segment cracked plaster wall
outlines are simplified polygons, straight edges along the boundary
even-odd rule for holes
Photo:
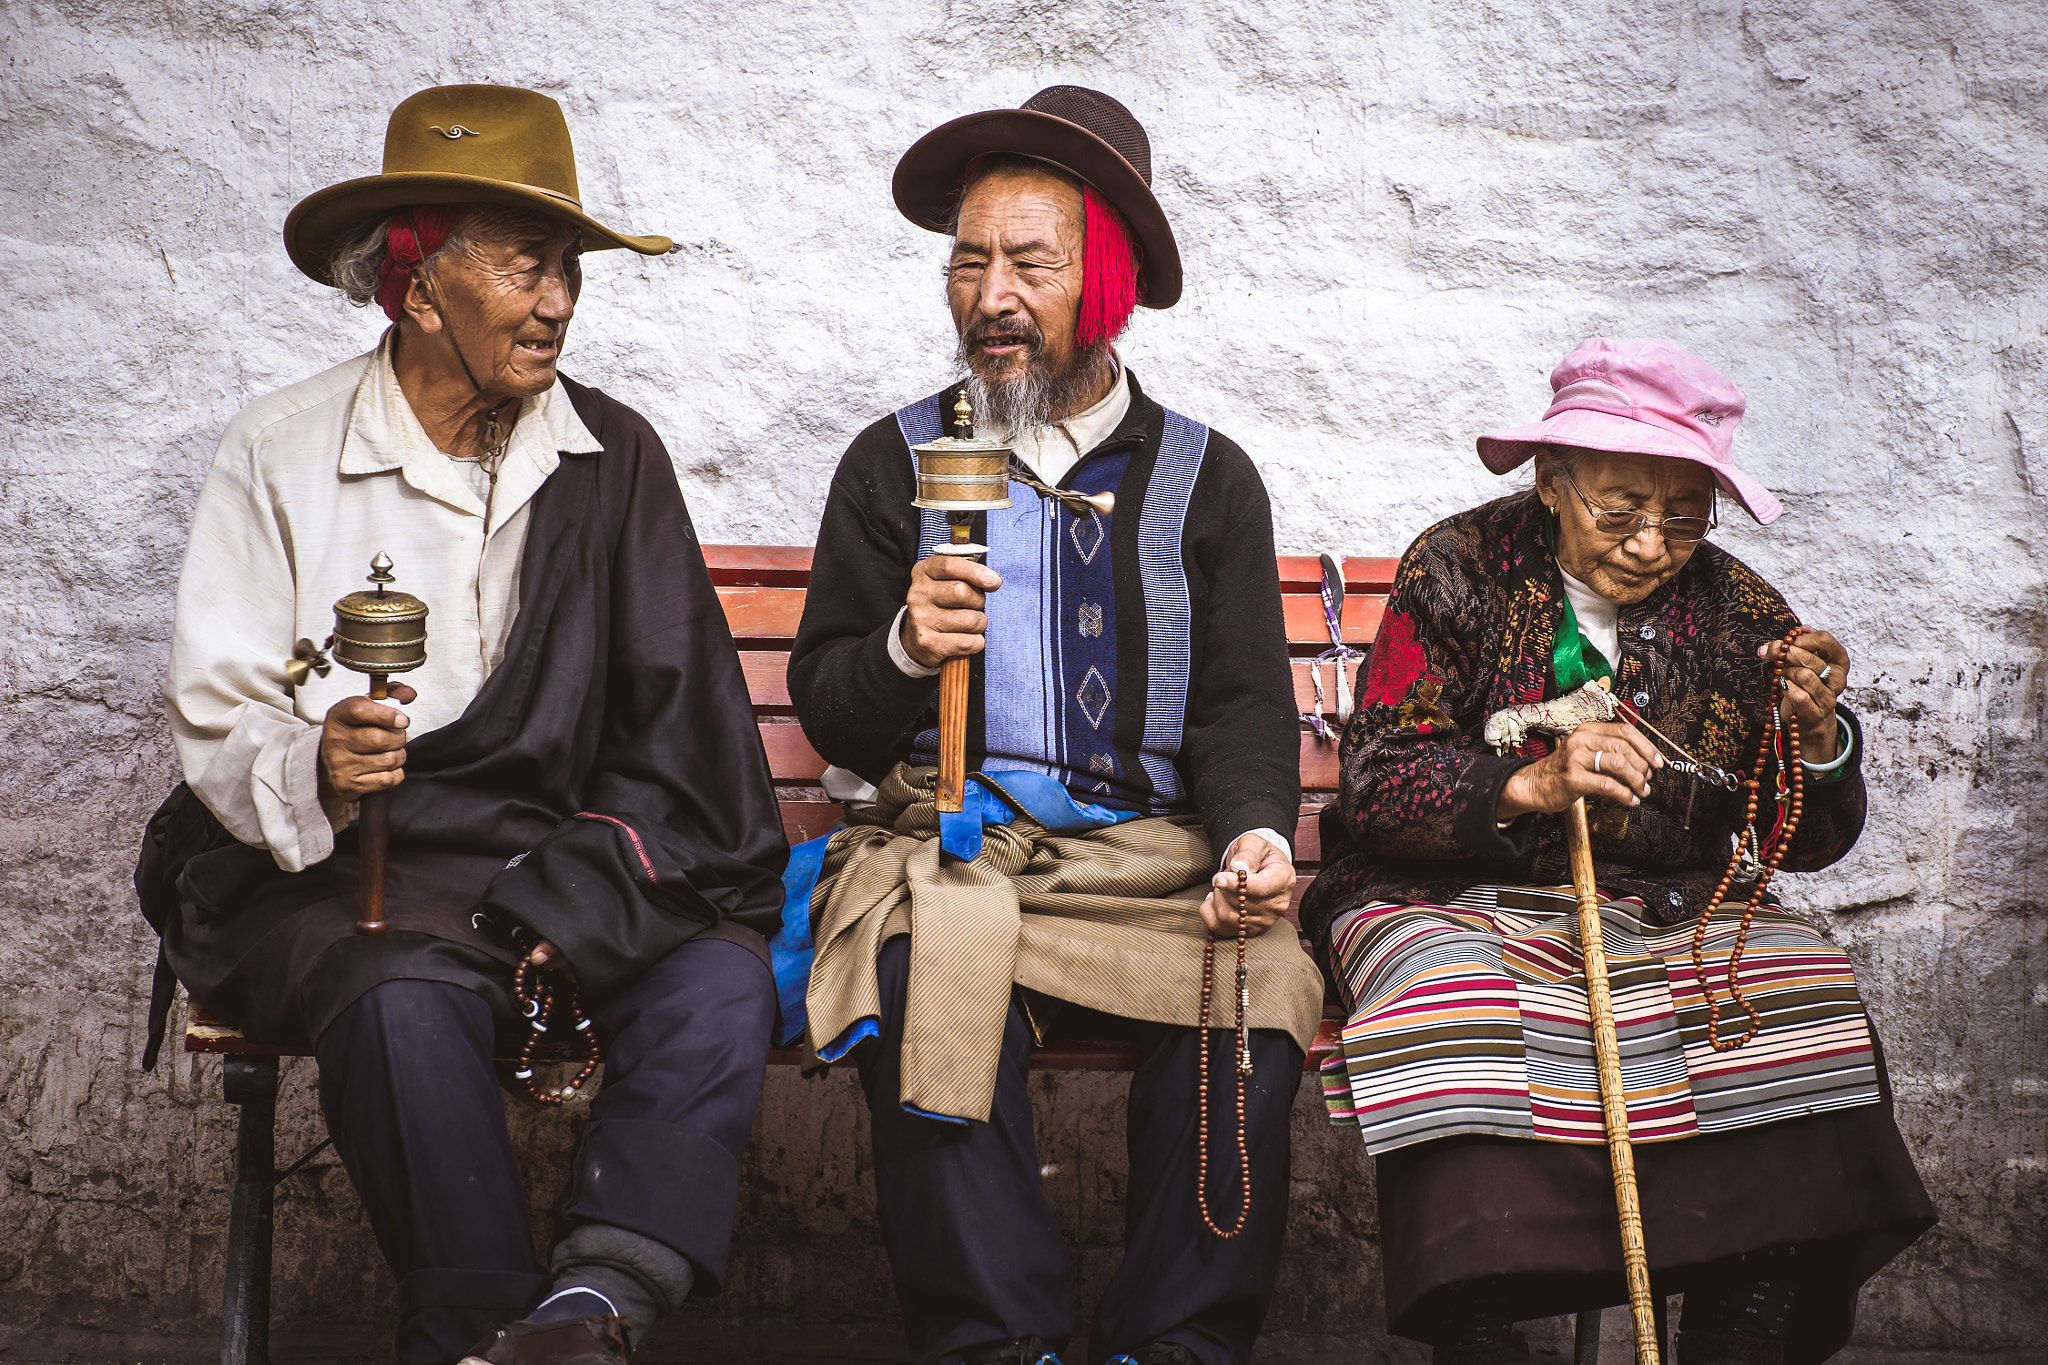
[[[0,12],[0,232],[6,236],[0,372],[0,915],[0,1350],[204,1355],[216,1308],[231,1129],[213,1063],[136,1073],[152,945],[127,884],[136,833],[173,778],[156,692],[188,511],[220,430],[240,404],[368,347],[377,326],[293,272],[277,241],[286,208],[316,187],[374,169],[387,109],[421,85],[477,79],[535,86],[562,100],[580,146],[586,199],[605,217],[682,243],[668,260],[593,259],[568,369],[646,411],[666,438],[707,541],[807,541],[837,452],[860,426],[947,378],[936,239],[900,221],[886,196],[893,158],[926,126],[1066,80],[1110,88],[1144,119],[1189,271],[1185,302],[1132,328],[1125,353],[1153,392],[1238,438],[1270,481],[1283,549],[1395,554],[1431,520],[1493,494],[1470,438],[1541,411],[1549,366],[1584,335],[1664,334],[1717,361],[1751,398],[1738,450],[1790,508],[1769,532],[1736,524],[1722,536],[1860,656],[1851,697],[1869,722],[1872,822],[1851,859],[1796,888],[1853,950],[1892,1062],[1902,1122],[1946,1220],[1867,1293],[1858,1350],[2038,1354],[2048,1340],[2048,815],[2043,812],[2043,505],[2048,469],[2042,184],[2048,177],[2048,15],[2022,0],[1703,1],[1371,0],[1323,8],[1095,0],[1058,4],[427,5],[416,0],[11,0]],[[888,1340],[889,1294],[876,1254],[859,1106],[844,1078],[814,1086],[776,1075],[750,1162],[733,1292],[671,1341]],[[1415,1358],[1381,1333],[1370,1183],[1355,1147],[1323,1131],[1302,1098],[1294,1218],[1272,1358],[1333,1358],[1307,1343],[1348,1338],[1355,1358]],[[376,1351],[393,1299],[344,1178],[329,1164],[290,1181],[280,1216],[279,1318],[288,1339]],[[1116,1079],[1042,1078],[1052,1190],[1098,1287],[1122,1216]],[[561,1119],[519,1117],[539,1200],[560,1156]],[[283,1149],[317,1140],[308,1065],[288,1073]]]

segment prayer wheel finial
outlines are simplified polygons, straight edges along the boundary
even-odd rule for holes
[[[425,665],[428,608],[420,599],[408,593],[386,590],[395,580],[391,558],[380,551],[372,561],[368,579],[376,589],[351,593],[335,603],[335,629],[331,646],[334,661],[354,671],[381,677],[417,669]]]
[[[964,439],[972,439],[974,434],[973,419],[973,409],[964,385],[954,406],[954,418],[955,436]]]

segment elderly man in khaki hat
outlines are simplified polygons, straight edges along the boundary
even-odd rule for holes
[[[775,997],[763,936],[778,927],[786,848],[742,673],[666,451],[640,414],[557,373],[588,249],[668,250],[667,238],[621,235],[583,211],[562,110],[544,95],[488,85],[417,93],[391,115],[383,173],[314,193],[288,216],[285,245],[301,270],[392,320],[375,350],[250,404],[231,423],[200,494],[179,592],[166,702],[187,781],[158,815],[138,882],[163,929],[164,959],[196,1001],[259,1039],[312,1043],[327,1124],[401,1288],[400,1361],[617,1361],[653,1322],[722,1280],[743,1150],[757,1104]],[[587,1013],[607,1066],[560,1203],[550,1265],[538,1266],[493,1066],[546,989],[562,1028]],[[429,609],[425,662],[380,703],[313,654],[335,608],[382,552]],[[385,933],[357,934],[359,801],[375,793],[389,811]]]

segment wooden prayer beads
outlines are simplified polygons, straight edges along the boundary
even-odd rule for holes
[[[1784,859],[1803,815],[1803,765],[1800,760],[1800,731],[1796,711],[1781,714],[1786,661],[1791,645],[1807,628],[1795,624],[1783,638],[1770,683],[1769,723],[1763,728],[1753,772],[1744,784],[1747,790],[1746,812],[1728,865],[1700,917],[1693,938],[1691,958],[1708,1007],[1707,1038],[1716,1051],[1736,1051],[1756,1036],[1762,1025],[1761,1014],[1740,989],[1737,974],[1752,924],[1770,881]],[[1749,1026],[1740,1037],[1731,1041],[1718,1036],[1719,1005],[1703,959],[1708,926],[1744,863],[1745,838],[1757,869],[1755,882],[1745,906],[1725,975],[1731,999],[1748,1014]],[[1781,823],[1768,839],[1758,838],[1756,824],[1762,783],[1775,757],[1774,800]]]
[[[546,980],[534,977],[530,961],[522,959],[515,970],[513,990],[523,1016],[529,1022],[529,1033],[521,1049],[515,1077],[525,1083],[530,1097],[542,1105],[560,1105],[575,1095],[601,1063],[601,1050],[592,1028],[592,1021],[581,1013],[573,986],[566,986],[566,1010],[576,1019],[575,1030],[581,1037],[586,1051],[584,1063],[578,1074],[560,1091],[546,1090],[535,1083],[534,1052],[547,1031],[556,1003],[556,987]]]
[[[1246,1084],[1252,1070],[1247,1023],[1249,997],[1247,959],[1248,943],[1247,912],[1248,869],[1240,863],[1236,870],[1237,925],[1236,1120],[1240,1175],[1243,1183],[1239,1213],[1235,1225],[1227,1232],[1214,1220],[1208,1203],[1210,1031],[1209,1016],[1212,997],[1216,935],[1209,935],[1205,947],[1203,976],[1199,1015],[1198,1156],[1198,1211],[1209,1230],[1221,1240],[1231,1240],[1242,1234],[1249,1218],[1250,1180],[1246,1123]]]

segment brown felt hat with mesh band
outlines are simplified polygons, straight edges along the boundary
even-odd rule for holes
[[[295,266],[313,279],[329,284],[328,267],[337,248],[367,220],[403,206],[450,203],[489,203],[529,207],[580,225],[586,251],[623,247],[648,255],[666,254],[674,245],[668,237],[627,235],[605,226],[583,211],[572,142],[561,108],[553,99],[533,91],[496,85],[457,85],[431,88],[412,95],[395,108],[387,125],[382,173],[334,185],[310,195],[291,210],[284,225],[285,246]]]
[[[1182,293],[1182,266],[1170,225],[1151,189],[1152,171],[1149,138],[1132,113],[1111,96],[1078,86],[1062,85],[1041,90],[1019,108],[991,110],[954,119],[924,135],[904,154],[895,171],[892,188],[898,209],[914,224],[936,232],[950,232],[966,168],[974,158],[991,153],[1014,153],[1052,162],[1085,182],[1121,213],[1143,253],[1141,305],[1161,309],[1172,306]]]

